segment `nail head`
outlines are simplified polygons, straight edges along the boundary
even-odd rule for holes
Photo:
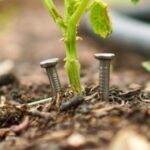
[[[94,55],[96,59],[103,59],[110,60],[116,55],[113,53],[97,53]]]
[[[40,65],[42,68],[45,68],[54,66],[59,62],[59,58],[51,58],[53,59],[48,59],[41,62]]]

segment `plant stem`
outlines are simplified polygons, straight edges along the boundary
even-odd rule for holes
[[[80,5],[73,15],[71,19],[71,21],[72,23],[77,25],[81,17],[84,13],[86,9],[86,7],[89,2],[89,0],[82,0],[82,1]]]
[[[65,14],[67,18],[67,23],[68,25],[65,33],[65,45],[67,50],[66,51],[66,61],[65,68],[68,75],[69,81],[74,92],[78,94],[82,94],[81,84],[80,79],[80,64],[78,60],[76,44],[76,43],[77,25],[82,15],[86,9],[87,3],[88,5],[89,0],[83,0],[78,8],[71,17],[72,18],[68,18],[68,12],[67,8],[70,2],[69,0],[65,0]]]
[[[65,36],[66,55],[66,59],[65,59],[66,61],[65,68],[68,75],[69,81],[74,92],[80,94],[82,94],[81,84],[80,81],[80,65],[78,59],[76,45],[76,37],[77,27],[74,25],[70,24],[68,27],[68,29]]]

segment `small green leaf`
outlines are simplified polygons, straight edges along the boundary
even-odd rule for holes
[[[147,61],[142,63],[143,68],[149,72],[150,72],[150,61]]]
[[[91,7],[90,20],[91,25],[95,33],[103,37],[104,38],[108,37],[112,32],[112,24],[108,13],[108,9],[107,4],[100,0],[96,0]]]
[[[131,0],[134,4],[135,2],[135,4],[139,2],[139,0]]]

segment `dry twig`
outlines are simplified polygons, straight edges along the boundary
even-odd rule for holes
[[[121,105],[119,105],[111,106],[99,109],[96,109],[92,111],[94,114],[97,114],[95,115],[99,117],[104,116],[108,114],[108,112],[112,111],[116,109],[122,108],[123,107],[125,103],[123,101]]]
[[[94,98],[99,94],[97,93],[95,93],[91,95],[86,97],[85,100],[86,101],[88,101]]]

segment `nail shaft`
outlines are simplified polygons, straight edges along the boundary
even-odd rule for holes
[[[61,92],[61,86],[58,75],[56,69],[57,68],[46,68],[46,70],[48,77],[49,80],[52,88],[52,91],[53,95],[57,95],[56,94]]]
[[[109,71],[110,69],[110,65],[109,61],[100,61],[100,67],[99,80],[100,84],[99,82],[100,87],[99,85],[99,90],[102,100],[108,100],[109,98],[109,93],[108,95],[109,87],[109,81],[110,75]]]

